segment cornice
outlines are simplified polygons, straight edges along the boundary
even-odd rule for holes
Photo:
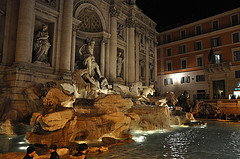
[[[161,44],[157,47],[159,48],[166,47],[182,43],[185,43],[191,41],[195,41],[199,39],[208,37],[213,36],[214,36],[227,32],[238,29],[240,28],[240,24],[235,26],[234,26],[218,30],[203,34],[194,36],[187,38],[171,42],[165,44]]]

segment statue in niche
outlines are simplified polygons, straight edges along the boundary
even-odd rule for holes
[[[99,93],[103,93],[106,89],[107,91],[108,84],[107,80],[101,74],[101,72],[93,54],[94,52],[95,41],[91,40],[93,41],[87,41],[87,44],[85,44],[79,49],[79,53],[81,57],[83,60],[81,64],[83,69],[76,70],[74,74],[74,79],[75,89],[76,95],[78,92],[77,98],[86,98],[93,99],[97,97]],[[81,83],[85,83],[84,87]],[[79,83],[79,78],[81,79]]]
[[[80,55],[82,55],[84,57],[84,61],[83,62],[84,66],[87,67],[88,72],[90,76],[91,77],[98,78],[102,78],[101,72],[100,71],[99,66],[95,60],[95,58],[93,54],[94,52],[95,41],[91,40],[93,41],[88,42],[88,43],[83,45],[80,49],[79,51]]]
[[[121,51],[118,52],[117,61],[117,77],[121,77],[122,70],[122,66],[124,61],[123,56]]]
[[[38,62],[49,63],[48,57],[48,53],[50,46],[51,48],[51,43],[50,45],[49,41],[48,26],[45,24],[43,24],[42,27],[42,29],[37,32],[34,37],[34,46],[35,58],[34,56],[33,61],[34,63]]]
[[[121,38],[125,37],[124,36],[124,26],[122,24],[118,23],[117,26],[117,35]]]

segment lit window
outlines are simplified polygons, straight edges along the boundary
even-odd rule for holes
[[[184,77],[181,78],[181,83],[190,83],[190,76],[186,76]]]
[[[222,59],[221,58],[221,54],[216,54],[215,57],[215,63],[221,63]]]
[[[168,85],[173,84],[173,79],[171,78],[167,78],[165,79],[164,80],[164,85]]]

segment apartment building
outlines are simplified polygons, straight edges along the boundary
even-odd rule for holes
[[[234,95],[240,95],[240,7],[232,10],[213,16],[191,23],[162,32],[158,36],[159,45],[157,50],[158,56],[157,55],[158,73],[158,88],[162,95],[167,92],[174,92],[177,96],[181,95],[184,91],[188,91],[191,100],[200,99],[207,99],[228,98]]]

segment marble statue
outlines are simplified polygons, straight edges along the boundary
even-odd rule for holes
[[[122,69],[122,67],[124,60],[122,56],[122,52],[118,52],[117,63],[117,77],[121,77]]]
[[[142,83],[143,82],[139,81],[134,83],[133,82],[131,89],[130,89],[132,94],[134,94],[136,96],[140,96],[142,90],[143,90],[142,86],[143,88]]]
[[[101,72],[99,68],[99,66],[95,60],[95,58],[93,54],[94,52],[95,41],[91,40],[93,41],[88,42],[88,43],[83,45],[80,49],[79,51],[80,55],[82,55],[84,57],[84,61],[83,63],[87,68],[88,72],[91,78],[92,77],[96,77],[97,74],[97,78],[101,78],[102,77]]]
[[[48,53],[49,49],[51,46],[50,42],[49,44],[49,39],[48,26],[45,24],[43,24],[42,27],[42,29],[37,32],[34,37],[34,48],[35,56],[33,60],[33,62],[38,62],[49,63],[48,57]]]
[[[143,99],[149,102],[150,100],[148,97],[149,93],[151,95],[153,95],[155,91],[154,86],[155,85],[151,85],[148,87],[143,89],[142,95],[142,99]]]
[[[95,41],[91,40],[93,41],[88,42],[85,44],[79,49],[79,53],[83,60],[82,67],[83,69],[76,70],[73,74],[73,83],[74,93],[77,99],[78,98],[87,98],[92,99],[97,98],[98,94],[102,93],[106,94],[108,88],[108,84],[107,79],[102,76],[100,71],[99,66],[95,60],[94,53],[94,51]]]

